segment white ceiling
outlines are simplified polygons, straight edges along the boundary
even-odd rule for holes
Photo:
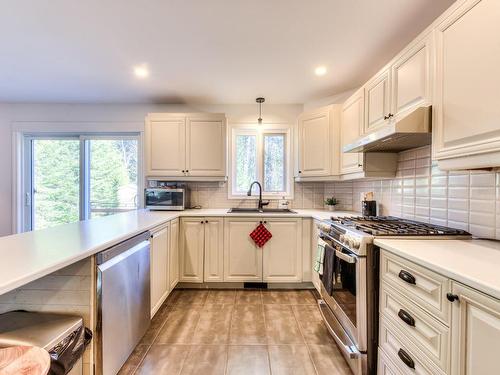
[[[300,103],[341,92],[360,85],[451,4],[453,0],[142,0],[0,0],[0,102],[100,102],[127,103],[249,103],[262,94],[272,103]],[[151,73],[149,79],[139,80],[132,74],[133,65],[147,63]],[[317,78],[312,71],[320,64],[328,66],[328,74]]]

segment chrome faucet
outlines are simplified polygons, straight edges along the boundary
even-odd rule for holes
[[[259,212],[263,212],[263,206],[265,206],[269,205],[270,202],[269,201],[265,202],[262,201],[262,188],[261,184],[257,181],[253,181],[255,182],[252,182],[247,193],[247,196],[251,196],[252,190],[254,184],[257,184],[259,188],[259,195],[258,208]]]

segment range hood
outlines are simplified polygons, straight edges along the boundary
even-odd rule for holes
[[[414,110],[404,117],[396,120],[378,130],[357,139],[350,144],[343,146],[343,153],[356,152],[398,152],[431,144],[431,127],[432,115],[431,106],[422,106]]]

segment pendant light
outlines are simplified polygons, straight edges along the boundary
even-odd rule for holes
[[[257,97],[259,98],[256,98],[256,101],[259,105],[259,114],[258,123],[259,125],[262,124],[262,103],[266,102],[265,101],[265,98],[261,97]]]

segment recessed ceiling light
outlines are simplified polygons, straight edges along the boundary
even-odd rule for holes
[[[149,71],[146,65],[144,63],[143,65],[135,66],[134,69],[134,73],[136,77],[141,78],[147,78],[149,75]]]
[[[315,70],[315,74],[318,76],[322,76],[326,74],[327,70],[328,69],[324,66],[317,66]]]

